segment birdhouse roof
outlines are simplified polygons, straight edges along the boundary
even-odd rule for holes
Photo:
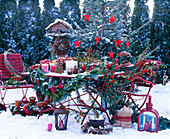
[[[60,23],[64,25],[70,29],[73,29],[71,25],[67,22],[61,19],[57,19],[47,27],[46,30],[50,29],[50,28],[56,24]]]

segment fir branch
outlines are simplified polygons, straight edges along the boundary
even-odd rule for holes
[[[130,33],[128,37],[131,38],[129,37],[135,34],[141,29],[147,25],[151,22],[153,21],[151,20],[149,21],[140,27],[136,30],[134,30],[131,34]]]
[[[160,47],[161,46],[158,46],[149,53],[145,56],[142,58],[146,58],[150,56],[153,52],[157,51]]]

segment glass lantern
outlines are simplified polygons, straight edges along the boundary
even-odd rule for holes
[[[141,111],[138,116],[138,130],[141,131],[154,132],[158,132],[159,118],[159,113],[157,112],[158,111],[152,108],[153,104],[151,102],[151,96],[149,96],[149,101],[150,102],[146,103],[146,108],[145,108],[142,110]]]
[[[57,130],[66,130],[67,128],[68,114],[70,113],[62,106],[61,105],[59,109],[55,109],[54,111],[55,115],[55,126]]]

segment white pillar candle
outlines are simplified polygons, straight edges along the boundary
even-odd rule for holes
[[[152,117],[152,131],[154,131],[155,126],[154,121],[154,117]]]
[[[143,126],[145,123],[145,113],[143,113]]]
[[[68,60],[67,62],[66,60],[66,69],[69,69],[67,70],[72,69],[73,71],[74,67],[79,67],[77,65],[77,61],[72,60]]]

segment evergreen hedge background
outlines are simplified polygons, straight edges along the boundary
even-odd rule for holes
[[[82,21],[81,16],[80,9],[78,4],[79,0],[63,0],[60,4],[59,8],[55,7],[55,3],[54,0],[43,0],[44,7],[43,11],[44,12],[40,13],[39,0],[0,0],[0,53],[2,53],[10,48],[11,48],[22,54],[23,59],[27,67],[36,63],[45,58],[50,58],[50,54],[49,50],[52,39],[46,33],[45,28],[56,19],[59,18],[69,22],[75,30],[77,25],[83,28],[87,23]],[[142,26],[144,26],[140,31],[130,37],[131,41],[131,52],[134,56],[138,56],[149,44],[151,49],[153,49],[160,45],[160,48],[152,55],[156,56],[152,59],[160,60],[167,66],[166,70],[170,69],[170,41],[170,20],[169,16],[170,10],[169,0],[154,0],[154,5],[153,18],[151,19],[149,17],[149,10],[146,4],[147,0],[135,0],[135,5],[132,17],[131,18],[131,24],[126,21],[125,27],[128,32],[136,30]],[[126,15],[129,14],[129,8],[123,13],[122,13],[124,20],[130,19]],[[162,68],[159,72],[157,82],[162,82]],[[123,0],[122,3],[128,5],[126,4],[127,0]],[[104,0],[99,0],[99,1],[104,3]],[[146,25],[145,25],[150,20],[153,20]]]

